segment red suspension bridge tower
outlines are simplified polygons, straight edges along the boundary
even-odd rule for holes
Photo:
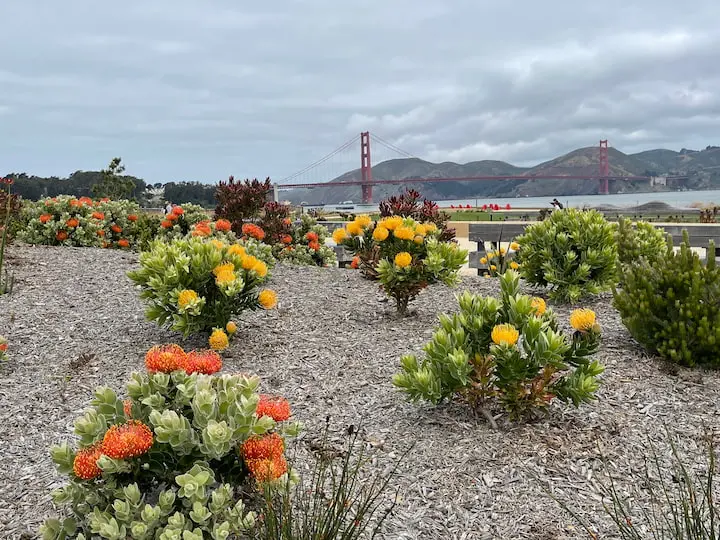
[[[361,159],[361,179],[362,183],[361,187],[362,193],[362,204],[372,204],[372,169],[370,147],[370,133],[366,131],[361,133],[360,137]]]
[[[609,179],[608,181],[609,173],[608,148],[608,140],[600,140],[599,149],[599,173],[600,179],[599,194],[605,195],[609,194]]]

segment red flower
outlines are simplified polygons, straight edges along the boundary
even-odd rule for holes
[[[89,480],[97,477],[101,475],[102,471],[97,464],[97,460],[102,456],[101,443],[96,443],[96,444],[79,450],[76,455],[73,462],[73,472],[76,477],[85,480]]]
[[[91,205],[93,201],[92,200],[92,199],[86,196],[84,196],[79,199],[79,202],[84,205]]]
[[[203,351],[192,351],[186,354],[184,365],[180,367],[185,370],[187,374],[198,373],[209,375],[211,375],[219,371],[222,367],[222,360],[219,354],[212,350],[205,350]]]
[[[106,235],[105,230],[101,230],[103,229],[97,231],[98,236],[103,237]]]
[[[101,449],[102,453],[114,459],[126,459],[136,457],[149,451],[153,443],[153,434],[149,427],[141,422],[132,420],[125,424],[111,426],[105,434],[102,443]]]
[[[272,396],[263,394],[260,397],[255,413],[257,417],[269,416],[277,422],[286,421],[291,415],[291,411],[289,403],[285,398],[278,396]]]
[[[148,350],[145,357],[145,365],[149,373],[157,373],[155,372],[170,373],[178,369],[185,365],[187,356],[184,350],[179,346],[175,344],[166,344],[164,345],[157,345]]]
[[[251,437],[244,442],[241,447],[241,451],[242,455],[245,460],[251,460],[274,459],[283,455],[284,449],[284,441],[276,432],[268,435]]]
[[[254,224],[248,223],[242,225],[242,234],[250,236],[260,241],[265,237],[265,233],[262,228]]]

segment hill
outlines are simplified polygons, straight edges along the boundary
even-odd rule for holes
[[[593,176],[598,175],[599,153],[598,147],[587,147],[574,150],[564,155],[530,168],[518,167],[502,161],[486,160],[460,164],[450,162],[433,163],[416,158],[396,159],[383,162],[373,166],[373,178],[387,180],[407,180],[407,183],[373,187],[373,196],[376,201],[409,188],[418,189],[425,196],[434,200],[463,199],[486,197],[511,197],[577,195],[597,193],[599,187],[596,182],[561,178],[539,181],[531,179],[532,175]],[[679,152],[665,149],[654,149],[628,155],[612,147],[608,149],[610,176],[657,176],[687,174],[688,178],[667,186],[651,186],[645,181],[610,182],[611,193],[687,189],[707,189],[720,188],[720,147],[708,146],[704,151],[684,150]],[[297,203],[304,201],[313,204],[335,204],[348,200],[361,201],[361,187],[355,186],[291,190],[283,193],[283,197]],[[412,183],[413,178],[449,178],[475,175],[494,176],[528,176],[527,180],[499,180],[476,182]],[[333,184],[361,180],[360,169],[348,172],[332,180]]]

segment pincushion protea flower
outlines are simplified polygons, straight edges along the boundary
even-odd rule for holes
[[[265,289],[259,293],[258,300],[262,307],[266,309],[273,309],[277,304],[277,295],[274,290],[269,289]]]
[[[184,366],[186,362],[186,353],[179,345],[173,344],[166,344],[164,345],[157,345],[148,350],[145,357],[145,362],[148,372],[153,373],[159,372],[164,373],[170,373]]]
[[[231,222],[225,219],[218,219],[215,223],[215,227],[216,231],[225,232],[227,232],[231,230]]]
[[[264,239],[265,235],[264,230],[260,227],[254,224],[248,223],[243,224],[241,230],[243,234],[252,237],[260,241]]]
[[[246,463],[252,475],[258,483],[263,483],[278,479],[287,472],[288,468],[287,462],[283,455],[274,459],[247,460]]]
[[[389,230],[383,226],[378,225],[373,232],[373,240],[382,242],[387,239],[389,235]]]
[[[519,340],[519,332],[512,324],[501,324],[494,327],[491,333],[491,338],[494,343],[499,345],[503,344],[508,345],[514,345]]]
[[[570,316],[570,324],[574,329],[582,332],[592,329],[596,321],[596,315],[592,310],[584,308],[573,310]]]
[[[229,345],[229,340],[227,334],[223,330],[219,328],[215,328],[211,334],[209,338],[209,345],[212,350],[222,350],[226,349]]]
[[[347,231],[343,228],[338,228],[333,231],[332,236],[333,240],[338,244],[340,244],[347,236]]]
[[[546,304],[543,298],[537,297],[533,297],[531,301],[531,306],[537,316],[541,316],[545,313],[546,309]]]
[[[395,256],[394,261],[395,265],[400,268],[404,268],[408,266],[412,263],[412,256],[407,252],[400,252]]]
[[[272,396],[263,394],[260,397],[255,413],[257,417],[268,416],[277,422],[285,421],[290,418],[291,414],[290,404],[285,398],[278,396]]]
[[[219,371],[222,367],[222,359],[215,351],[209,350],[205,350],[203,351],[192,351],[187,353],[185,363],[180,369],[184,369],[187,374],[198,373],[209,375],[211,375]]]
[[[248,460],[271,459],[282,456],[285,448],[283,439],[276,433],[260,436],[252,436],[243,443],[241,447],[241,453],[244,459]]]
[[[86,480],[94,479],[102,474],[102,469],[96,464],[102,454],[100,441],[94,445],[79,450],[76,455],[73,462],[73,472],[75,476],[81,479]]]
[[[153,443],[153,436],[152,432],[148,426],[137,420],[132,420],[125,424],[111,426],[105,434],[102,442],[101,449],[102,453],[114,459],[126,459],[136,457],[149,451]]]

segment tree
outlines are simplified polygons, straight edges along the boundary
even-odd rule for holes
[[[121,176],[125,169],[121,162],[121,158],[117,157],[112,159],[107,169],[101,171],[102,182],[92,185],[92,192],[95,197],[100,198],[106,197],[115,200],[130,198],[137,187],[135,182],[130,178],[125,176]]]

